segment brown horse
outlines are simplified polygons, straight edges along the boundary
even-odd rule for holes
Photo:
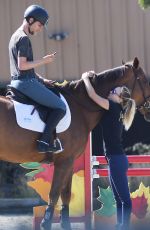
[[[43,219],[42,225],[43,229],[51,229],[51,225],[54,209],[60,195],[62,200],[61,223],[63,228],[67,229],[71,229],[69,218],[69,205],[71,193],[71,186],[74,160],[84,152],[89,132],[93,129],[100,120],[104,112],[104,110],[97,105],[88,97],[82,80],[76,80],[78,81],[68,82],[65,86],[59,87],[60,92],[64,95],[70,107],[72,118],[71,124],[67,131],[64,132],[58,135],[63,142],[65,151],[60,154],[53,157],[54,165],[54,173],[52,185],[49,197],[49,205],[47,210],[45,219]],[[38,154],[36,147],[36,141],[38,138],[39,133],[23,129],[16,124],[16,119],[13,104],[11,100],[5,97],[0,97],[0,160],[18,163],[29,162],[42,162],[45,158],[45,154]],[[125,85],[131,90],[132,98],[135,99],[137,107],[142,113],[146,120],[150,121],[150,88],[149,83],[142,68],[139,66],[139,62],[136,57],[133,62],[124,64],[122,66],[108,70],[94,76],[91,80],[92,84],[99,95],[106,97],[108,96],[110,90],[115,87]]]

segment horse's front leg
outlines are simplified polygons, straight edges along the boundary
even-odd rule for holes
[[[55,205],[57,204],[63,185],[64,187],[65,180],[68,174],[68,170],[70,167],[70,160],[65,159],[67,160],[63,161],[61,161],[61,164],[55,164],[54,167],[54,172],[51,189],[49,196],[49,199],[48,206],[46,209],[45,214],[40,226],[41,228],[41,230],[51,230],[52,221]],[[72,166],[72,163],[71,164]]]
[[[70,166],[69,173],[67,173],[68,176],[66,178],[65,183],[62,189],[61,194],[62,205],[61,214],[61,227],[66,230],[71,230],[71,227],[69,215],[69,205],[71,198],[71,191],[72,181],[73,169],[73,165],[71,168]]]

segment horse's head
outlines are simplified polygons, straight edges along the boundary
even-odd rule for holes
[[[138,58],[136,56],[132,63],[126,63],[124,64],[125,68],[125,72],[130,76],[129,78],[127,77],[128,80],[127,80],[126,84],[128,88],[130,88],[132,97],[136,102],[137,108],[144,116],[145,120],[149,121],[150,123],[150,87],[149,82],[143,69],[140,67]]]
[[[108,97],[110,90],[111,90],[116,87],[125,85],[126,86],[130,89],[131,93],[131,97],[135,100],[137,108],[144,116],[145,120],[150,121],[150,87],[149,82],[144,71],[140,65],[137,57],[136,56],[132,62],[125,63],[121,66],[111,69],[105,71],[95,75],[91,81],[92,82],[95,89],[98,94],[104,97]]]

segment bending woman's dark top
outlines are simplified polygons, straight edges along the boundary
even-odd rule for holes
[[[105,152],[106,156],[111,155],[116,155],[125,154],[123,150],[122,143],[122,139],[123,125],[121,117],[122,108],[120,104],[116,103],[111,100],[109,100],[109,110],[106,110],[101,122],[103,130],[103,137],[105,144],[106,154]]]

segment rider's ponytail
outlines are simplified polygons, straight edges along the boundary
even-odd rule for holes
[[[135,114],[136,110],[136,106],[135,101],[131,98],[131,94],[128,88],[124,86],[123,85],[122,90],[120,96],[122,99],[122,100],[121,104],[123,109],[122,116],[121,115],[123,123],[126,131],[127,130],[130,128],[130,127],[133,121]]]

